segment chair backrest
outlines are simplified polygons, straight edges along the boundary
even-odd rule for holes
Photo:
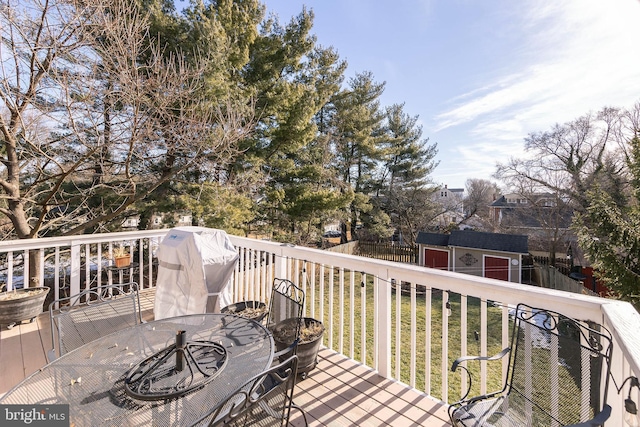
[[[603,410],[608,389],[608,385],[612,346],[611,334],[602,326],[593,323],[587,324],[552,311],[531,307],[525,304],[519,304],[516,308],[510,360],[511,367],[506,389],[512,404],[519,399],[522,403],[522,412],[530,425],[568,425],[591,419]]]
[[[294,318],[301,319],[303,315],[305,296],[304,291],[289,280],[275,278],[273,284],[272,293],[270,298],[266,324],[267,328],[271,329],[280,322],[286,319]],[[295,323],[299,325],[300,321]]]
[[[137,282],[131,282],[104,286],[87,290],[78,294],[56,300],[49,305],[53,351],[49,353],[49,359],[53,360],[56,356],[55,351],[62,355],[91,341],[121,329],[142,323]]]
[[[293,355],[281,363],[257,375],[252,378],[230,395],[211,412],[201,419],[197,424],[204,420],[209,420],[209,426],[232,425],[260,425],[267,420],[274,421],[278,420],[277,425],[288,425],[296,379],[298,360],[297,356]],[[266,423],[270,425],[275,423]]]

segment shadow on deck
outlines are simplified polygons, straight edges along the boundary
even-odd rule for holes
[[[310,426],[330,426],[334,427],[361,426],[427,426],[432,427],[449,426],[446,405],[402,384],[380,376],[374,371],[330,349],[322,348],[319,354],[318,366],[296,385],[295,402],[305,410]],[[47,363],[46,352],[52,347],[49,317],[48,312],[42,314],[32,323],[23,323],[11,329],[2,328],[0,332],[0,396]],[[155,293],[153,289],[139,292],[143,319],[147,321],[153,320],[153,309]],[[294,411],[291,425],[302,426],[301,417]]]

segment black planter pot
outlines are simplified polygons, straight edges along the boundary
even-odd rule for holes
[[[30,320],[32,323],[38,315],[43,312],[43,304],[49,291],[49,287],[35,287],[33,288],[20,289],[15,291],[11,291],[12,294],[23,295],[33,292],[35,294],[12,299],[0,299],[0,325],[6,325],[10,328],[24,320]],[[2,292],[0,295],[6,296],[10,292]]]
[[[303,340],[298,343],[296,351],[298,358],[298,374],[304,378],[308,372],[314,369],[317,364],[317,355],[322,341],[322,337],[325,329],[323,324],[318,320],[306,317],[302,319],[306,328],[313,323],[320,324],[322,332],[311,340]],[[290,346],[294,340],[289,337],[285,340],[279,339],[279,330],[286,328],[293,328],[296,319],[287,319],[275,325],[273,333],[275,343],[277,351],[283,350]],[[281,356],[281,361],[285,361],[289,354]]]

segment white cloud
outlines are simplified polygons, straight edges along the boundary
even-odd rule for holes
[[[520,58],[514,57],[512,74],[496,75],[482,87],[454,99],[454,107],[436,116],[435,132],[465,124],[472,124],[471,138],[506,140],[517,136],[518,131],[523,132],[519,138],[534,130],[544,130],[556,122],[564,122],[605,106],[629,106],[640,97],[640,59],[637,54],[637,43],[640,38],[640,2],[633,0],[612,0],[608,2],[585,0],[574,0],[562,2],[532,3],[522,9],[522,28],[526,31],[525,62],[516,63]]]
[[[633,0],[613,0],[607,1],[575,0],[543,4],[536,0],[522,14],[523,30],[527,31],[525,46],[510,59],[512,65],[508,73],[496,74],[473,90],[450,99],[452,107],[436,116],[435,132],[442,135],[463,134],[464,138],[456,137],[456,144],[444,147],[444,156],[437,171],[438,179],[452,186],[463,184],[469,177],[491,179],[497,162],[505,162],[511,157],[524,157],[524,138],[531,132],[547,130],[556,123],[564,123],[607,106],[630,107],[640,99],[640,56],[637,52],[637,43],[640,39],[640,2]]]

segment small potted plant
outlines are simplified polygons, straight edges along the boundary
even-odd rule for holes
[[[113,254],[115,266],[119,268],[126,267],[130,264],[131,260],[130,259],[130,255],[125,247],[118,247],[113,250]]]

